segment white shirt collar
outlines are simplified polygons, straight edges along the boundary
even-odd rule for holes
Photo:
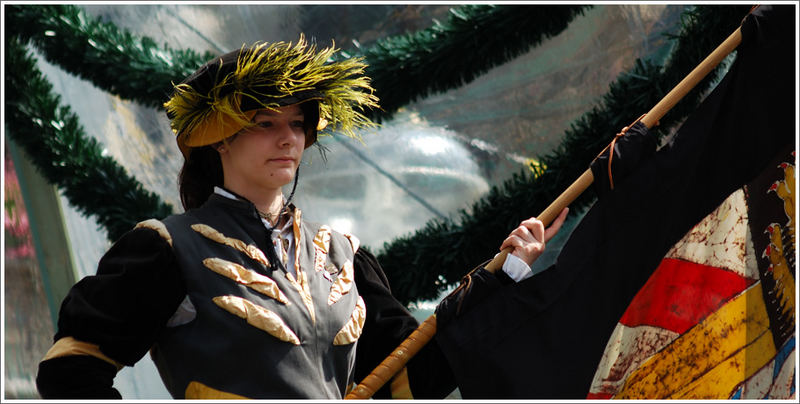
[[[225,197],[231,199],[236,200],[240,199],[228,191],[218,186],[214,186],[214,193]]]
[[[214,193],[227,198],[235,200],[240,200],[238,197],[226,190],[218,186],[214,186]],[[273,229],[278,230],[282,233],[292,229],[293,221],[293,215],[287,215],[288,219],[280,229]],[[268,229],[272,225],[265,219],[261,218],[262,221]],[[285,199],[282,201],[285,203]]]

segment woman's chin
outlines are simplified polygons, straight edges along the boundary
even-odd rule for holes
[[[272,185],[278,188],[282,187],[290,183],[294,180],[294,176],[295,172],[293,171],[289,171],[285,172],[280,172],[274,173],[274,175],[269,178],[270,185]]]

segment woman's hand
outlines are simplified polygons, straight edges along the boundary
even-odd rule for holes
[[[569,208],[564,208],[557,218],[553,222],[549,228],[545,229],[543,223],[534,217],[527,219],[511,232],[509,236],[505,239],[500,247],[500,251],[508,247],[512,247],[513,251],[511,253],[530,265],[544,252],[546,243],[555,236],[564,222]]]

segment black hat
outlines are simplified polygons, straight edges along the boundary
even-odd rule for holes
[[[227,53],[208,62],[174,88],[173,94],[164,105],[179,147],[186,157],[192,148],[214,144],[252,125],[252,119],[258,109],[271,109],[315,100],[319,109],[319,120],[306,135],[306,148],[315,143],[317,131],[334,130],[358,139],[357,129],[375,126],[362,112],[365,107],[378,108],[378,100],[369,84],[369,78],[363,74],[365,66],[360,57],[329,63],[329,59],[338,50],[331,47],[317,51],[314,45],[308,46],[302,35],[296,45],[279,42],[272,44],[258,43]]]

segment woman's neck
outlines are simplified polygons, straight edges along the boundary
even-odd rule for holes
[[[274,225],[276,224],[275,221],[283,206],[283,197],[281,189],[272,190],[250,189],[237,189],[237,187],[231,187],[225,184],[225,188],[245,198],[254,204],[259,213]]]

